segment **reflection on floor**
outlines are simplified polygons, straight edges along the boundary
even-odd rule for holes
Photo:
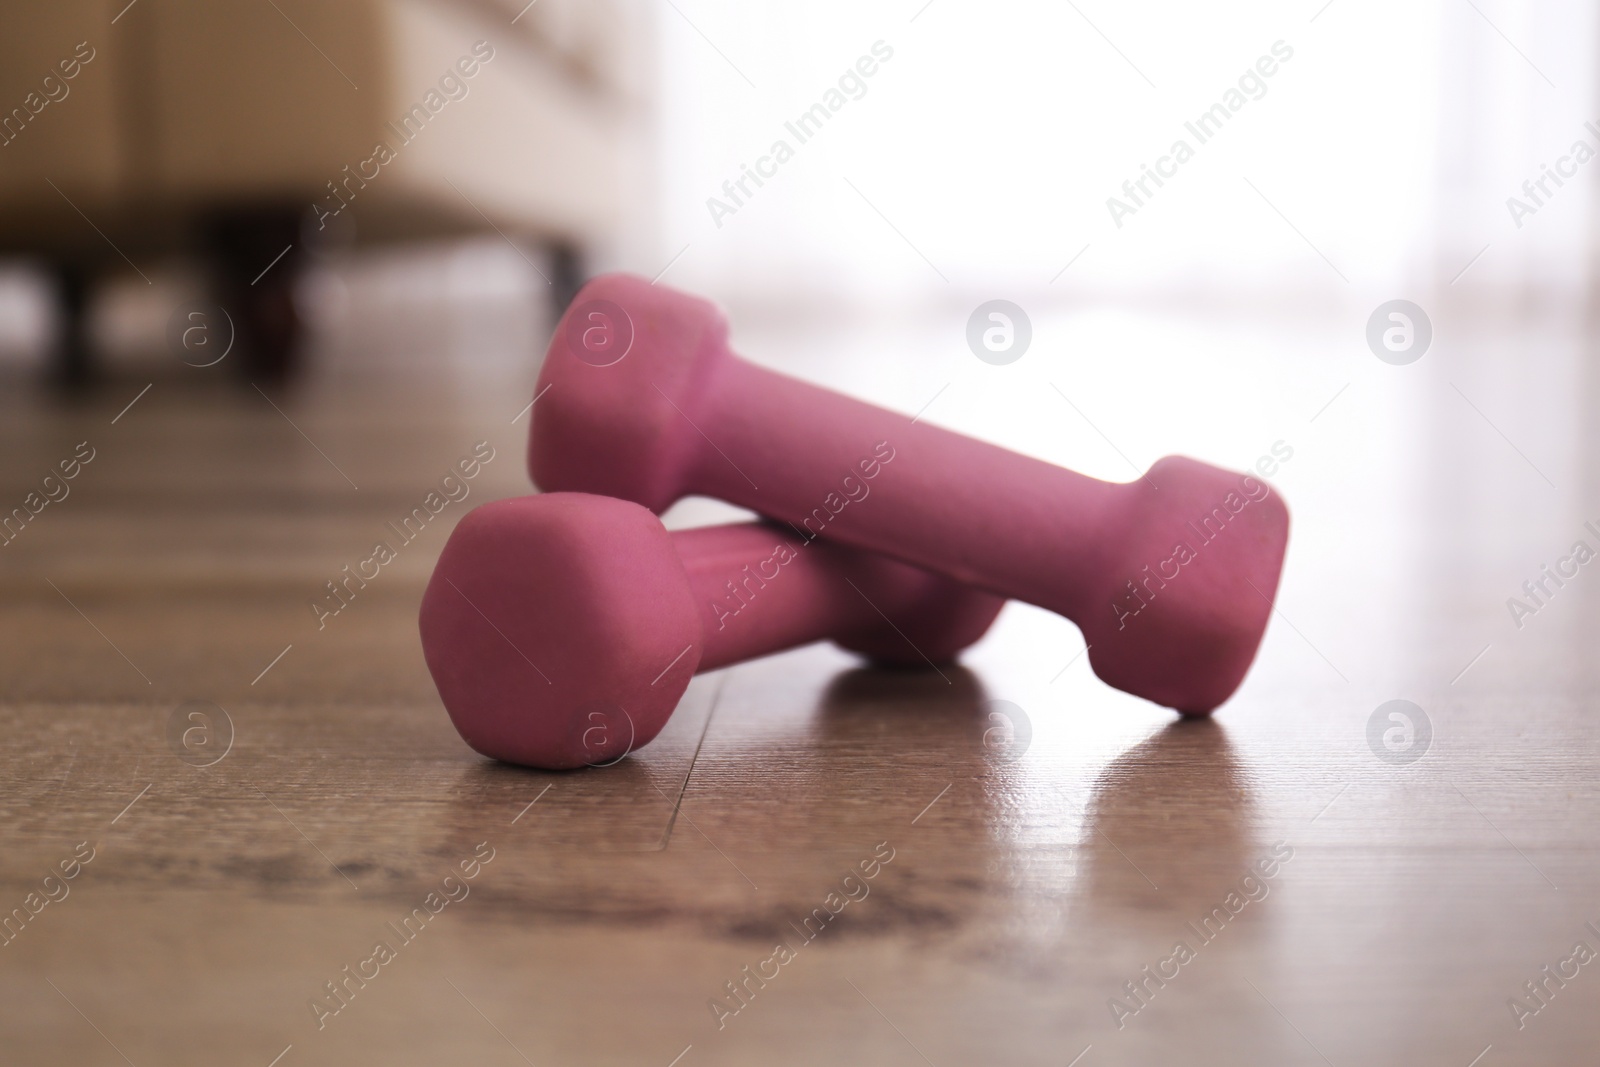
[[[1587,649],[1600,608],[1600,578],[1547,579],[1532,615],[1508,609],[1600,519],[1583,333],[1439,314],[1429,357],[1403,369],[1372,358],[1359,316],[1306,324],[1147,319],[1116,311],[1037,313],[1033,351],[1007,368],[973,360],[955,310],[818,331],[740,323],[734,340],[750,357],[1096,475],[1124,480],[1169,450],[1243,468],[1280,446],[1293,452],[1273,477],[1296,521],[1279,610],[1247,685],[1210,723],[1186,723],[1096,682],[1071,624],[1020,604],[947,676],[877,673],[822,645],[697,679],[663,738],[613,769],[548,775],[484,763],[461,744],[441,712],[418,651],[414,611],[433,560],[465,506],[526,490],[521,457],[534,365],[504,380],[341,375],[274,399],[166,375],[117,380],[98,401],[61,408],[19,386],[0,397],[0,503],[9,510],[86,441],[95,456],[1,552],[4,823],[0,1034],[16,1062],[133,1063],[721,1063],[1447,1063],[1575,1063],[1594,1046],[1600,980],[1573,973],[1574,943],[1598,946],[1595,687]],[[495,453],[463,506],[454,505],[322,627],[309,603],[478,441]],[[1020,707],[1029,740],[1010,760],[982,742],[997,700]],[[1415,703],[1412,762],[1374,710],[1393,698]],[[492,857],[434,913],[428,896],[482,846]],[[94,852],[70,881],[46,878],[83,842]],[[672,520],[706,522],[730,510],[688,501]]]

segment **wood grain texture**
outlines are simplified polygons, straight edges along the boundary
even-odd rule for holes
[[[1586,1062],[1596,1048],[1600,963],[1585,965],[1519,1026],[1507,1003],[1582,941],[1600,950],[1597,763],[1592,642],[1600,592],[1575,581],[1528,640],[1505,622],[1503,598],[1582,527],[1581,504],[1521,512],[1509,540],[1489,537],[1486,517],[1527,491],[1522,470],[1494,467],[1503,495],[1413,496],[1394,488],[1481,444],[1471,423],[1447,424],[1440,445],[1398,470],[1392,453],[1335,457],[1360,420],[1301,444],[1287,493],[1298,524],[1278,615],[1246,688],[1211,722],[1184,722],[1095,682],[1070,624],[1017,604],[961,665],[921,672],[876,672],[820,645],[698,678],[663,737],[616,767],[555,775],[489,764],[460,743],[439,705],[419,655],[415,609],[432,562],[464,506],[454,504],[322,630],[307,603],[480,439],[497,449],[465,506],[524,490],[514,392],[491,404],[418,391],[320,391],[273,410],[255,394],[198,393],[164,379],[113,426],[124,396],[65,410],[19,393],[2,400],[0,504],[11,505],[80,440],[94,440],[98,458],[0,555],[4,656],[0,661],[0,914],[19,906],[82,841],[95,855],[0,951],[0,1059],[9,1064],[707,1064],[1216,1063],[1489,1065]],[[1434,738],[1421,761],[1388,764],[1367,745],[1368,716],[1395,696],[1426,708]],[[185,763],[168,730],[186,700],[226,709],[232,747],[211,767]],[[494,855],[409,943],[393,931],[481,844]],[[395,956],[321,1019],[311,1004],[383,939]],[[994,700],[1024,709],[1027,745],[1000,746]],[[735,1002],[725,986],[766,965],[782,941],[793,955]],[[1145,979],[1183,941],[1193,953],[1171,978]],[[875,851],[894,857],[862,880]]]

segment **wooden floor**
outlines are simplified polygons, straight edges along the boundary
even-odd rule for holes
[[[1297,522],[1278,614],[1246,687],[1211,722],[1187,723],[1095,682],[1071,624],[1016,604],[958,670],[880,675],[821,645],[697,679],[663,737],[615,767],[554,775],[489,764],[462,745],[442,712],[421,658],[414,619],[423,582],[462,506],[453,505],[322,630],[308,603],[480,439],[497,450],[466,505],[524,491],[525,378],[486,397],[348,383],[269,403],[253,390],[201,389],[171,376],[117,382],[92,403],[64,408],[20,388],[0,399],[0,509],[8,511],[84,440],[96,456],[0,556],[0,913],[30,916],[0,949],[0,1062],[19,1065],[670,1064],[1395,1064],[1455,1067],[1594,1062],[1600,1021],[1600,810],[1594,650],[1600,581],[1583,570],[1518,630],[1504,604],[1598,519],[1580,391],[1526,394],[1465,349],[1404,379],[1353,345],[1319,337],[1215,338],[1239,365],[1186,420],[1062,356],[998,402],[999,372],[955,354],[894,380],[850,384],[912,412],[948,378],[958,383],[928,416],[1119,479],[1117,447],[1142,466],[1191,435],[1203,457],[1246,467],[1280,438],[1296,449],[1278,480]],[[1432,738],[1416,762],[1384,760],[1368,742],[1369,718],[1391,698],[1422,707]],[[1028,725],[1011,747],[984,744],[994,700],[1020,707]],[[1249,374],[1297,342],[1311,370]],[[1092,430],[1039,383],[1047,377],[1075,397]],[[1096,327],[1040,323],[1042,339]]]

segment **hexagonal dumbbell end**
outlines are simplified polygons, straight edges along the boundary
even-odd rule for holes
[[[666,724],[694,673],[827,638],[888,664],[913,665],[946,661],[987,631],[1003,601],[889,559],[752,522],[669,533],[649,510],[623,500],[577,493],[554,493],[488,503],[473,510],[454,529],[424,594],[419,621],[426,661],[450,718],[468,744],[485,756],[552,770],[609,763],[652,740]]]

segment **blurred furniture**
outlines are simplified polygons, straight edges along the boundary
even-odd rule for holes
[[[608,0],[402,0],[57,0],[48,6],[12,2],[0,55],[0,250],[42,258],[55,277],[64,326],[55,365],[64,381],[83,382],[93,367],[82,314],[94,282],[110,270],[147,272],[155,258],[180,253],[206,255],[217,300],[236,322],[240,366],[256,378],[285,377],[292,367],[299,326],[293,299],[295,278],[319,244],[403,240],[497,231],[516,243],[537,243],[557,303],[579,284],[583,252],[614,234],[640,163],[644,30]],[[93,54],[68,81],[62,62]],[[380,142],[392,150],[387,162],[372,162]]]

